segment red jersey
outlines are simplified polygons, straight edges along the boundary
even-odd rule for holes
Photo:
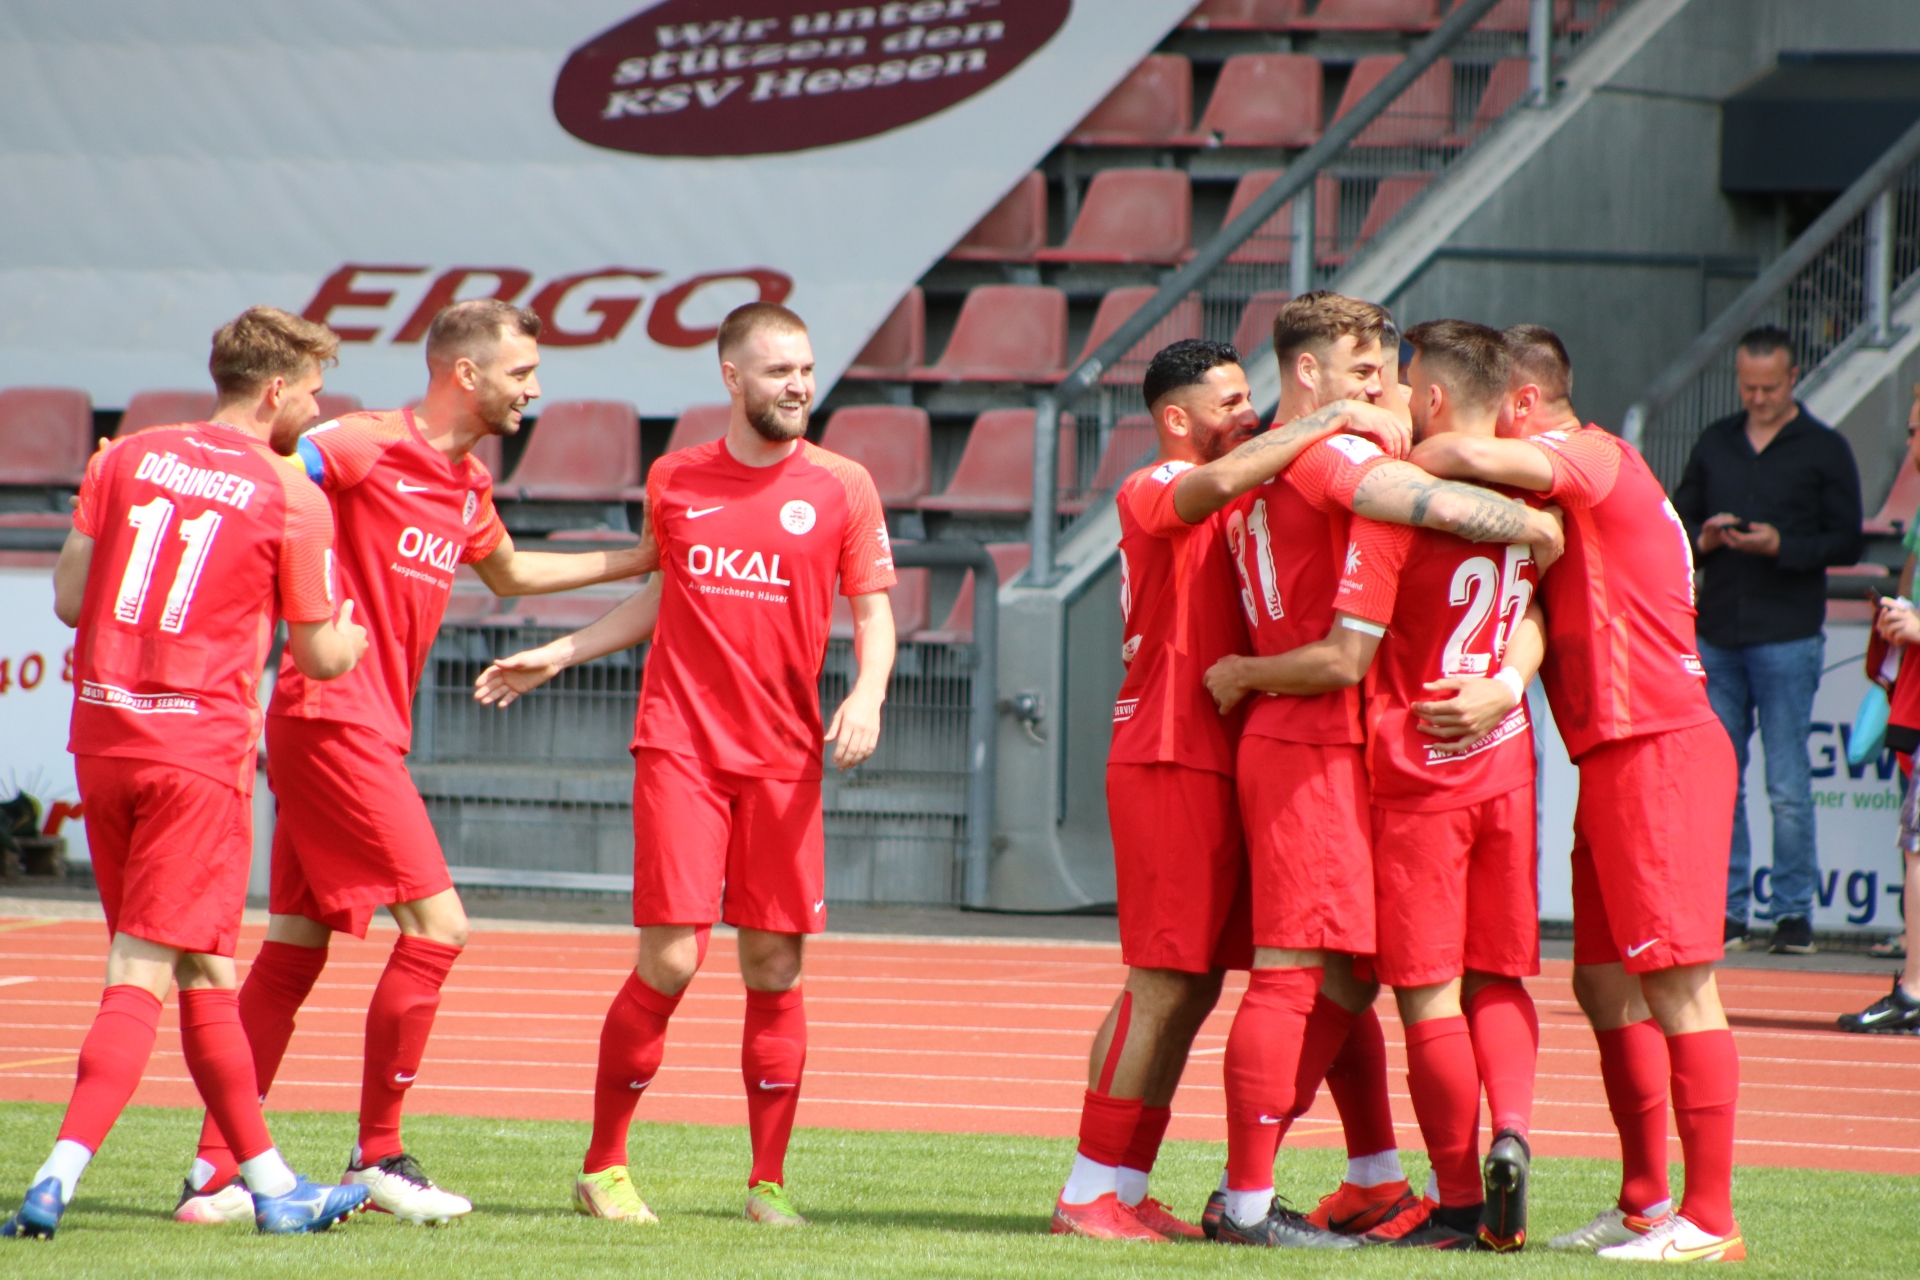
[[[284,657],[269,714],[347,722],[373,729],[402,753],[410,748],[412,703],[421,672],[444,615],[457,565],[486,558],[506,535],[492,503],[490,473],[472,454],[453,464],[420,434],[411,410],[392,411],[351,413],[310,430],[300,441],[298,454],[311,478],[330,496],[339,531],[336,553],[341,597],[355,601],[356,619],[365,623],[370,645],[353,672],[332,682],[309,681]]]
[[[1223,718],[1202,680],[1207,669],[1225,655],[1244,651],[1247,638],[1233,599],[1220,511],[1193,525],[1181,519],[1173,506],[1176,481],[1193,463],[1172,460],[1133,472],[1116,492],[1120,523],[1120,602],[1123,621],[1122,661],[1127,666],[1114,708],[1109,763],[1138,764],[1164,762],[1234,776],[1239,715]]]
[[[1227,537],[1241,601],[1257,656],[1276,656],[1325,638],[1331,630],[1343,574],[1359,574],[1364,567],[1349,554],[1352,497],[1364,475],[1390,459],[1373,443],[1357,436],[1337,435],[1312,445],[1280,476],[1253,489],[1227,507]],[[1363,743],[1359,690],[1349,688],[1311,696],[1253,695],[1244,732],[1286,741],[1322,745]],[[1387,614],[1375,615],[1357,587],[1347,592],[1353,603],[1340,603],[1339,609],[1385,625]]]
[[[1553,486],[1545,496],[1566,512],[1566,552],[1541,586],[1547,621],[1547,649],[1541,676],[1558,727],[1573,760],[1604,742],[1690,727],[1715,720],[1695,639],[1692,546],[1681,521],[1641,456],[1627,443],[1596,426],[1543,433],[1529,439],[1545,453],[1553,469]]]
[[[293,623],[321,622],[334,616],[327,571],[334,526],[324,498],[292,460],[281,458],[257,438],[224,424],[202,423],[150,429],[115,441],[92,456],[81,489],[73,527],[95,540],[74,648],[75,703],[68,749],[76,755],[128,757],[178,765],[250,793],[261,717],[256,691],[278,614]]]
[[[1377,604],[1390,610],[1389,636],[1379,648],[1365,682],[1372,802],[1378,808],[1405,810],[1448,809],[1469,806],[1528,784],[1535,778],[1534,746],[1524,699],[1496,725],[1464,750],[1448,753],[1438,749],[1448,741],[1422,733],[1410,704],[1435,698],[1426,683],[1453,676],[1492,676],[1500,669],[1509,638],[1531,604],[1539,581],[1530,546],[1473,544],[1448,533],[1356,520],[1353,545],[1362,563],[1371,560],[1376,581],[1384,584]]]
[[[648,505],[665,581],[655,637],[646,660],[633,745],[689,755],[718,770],[765,778],[810,779],[821,776],[824,738],[818,682],[826,651],[835,589],[849,597],[887,589],[896,583],[882,506],[866,468],[804,441],[784,461],[754,468],[735,459],[722,439],[668,454],[655,463],[647,481]]]

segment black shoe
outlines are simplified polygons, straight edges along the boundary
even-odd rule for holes
[[[1809,922],[1805,917],[1786,917],[1777,920],[1770,951],[1775,954],[1811,955],[1816,951]]]
[[[1355,1249],[1361,1246],[1354,1239],[1324,1230],[1310,1223],[1304,1215],[1284,1206],[1277,1196],[1272,1202],[1265,1218],[1256,1224],[1242,1225],[1223,1211],[1216,1224],[1214,1239],[1221,1243],[1283,1248]]]
[[[1908,995],[1897,977],[1890,993],[1860,1012],[1840,1015],[1837,1021],[1841,1030],[1850,1032],[1913,1035],[1920,1034],[1920,1001]]]
[[[1478,1234],[1486,1205],[1459,1206],[1436,1206],[1424,1224],[1392,1241],[1393,1247],[1467,1251],[1478,1248]]]
[[[1220,1223],[1225,1214],[1226,1194],[1224,1190],[1216,1189],[1209,1197],[1205,1205],[1199,1224],[1205,1237],[1211,1241],[1218,1241]]]
[[[1530,1177],[1530,1148],[1525,1138],[1511,1128],[1498,1131],[1483,1164],[1483,1184],[1486,1197],[1479,1222],[1478,1239],[1483,1248],[1497,1252],[1517,1251],[1523,1247],[1526,1238],[1528,1185]]]
[[[1751,943],[1747,926],[1744,922],[1728,917],[1724,922],[1723,949],[1728,952],[1743,951],[1748,949]]]

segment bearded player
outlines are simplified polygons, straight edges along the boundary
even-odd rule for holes
[[[1717,994],[1712,965],[1723,955],[1723,906],[1736,775],[1731,745],[1714,718],[1695,644],[1691,544],[1660,486],[1636,450],[1597,426],[1582,424],[1570,402],[1572,371],[1565,348],[1550,330],[1528,324],[1506,331],[1514,368],[1499,440],[1440,435],[1420,445],[1415,455],[1435,473],[1479,479],[1544,494],[1567,512],[1567,562],[1542,582],[1549,645],[1541,676],[1555,720],[1580,775],[1572,861],[1575,922],[1574,993],[1596,1031],[1608,1101],[1622,1143],[1623,1179],[1619,1200],[1583,1228],[1551,1240],[1554,1248],[1593,1249],[1612,1259],[1657,1261],[1738,1260],[1746,1250],[1730,1201],[1739,1066],[1736,1048]],[[1674,1211],[1667,1182],[1666,1109],[1671,1095],[1686,1171],[1684,1201]]]
[[[401,931],[368,1007],[358,1136],[343,1180],[368,1187],[371,1206],[413,1224],[446,1221],[471,1211],[470,1201],[436,1187],[401,1142],[401,1109],[420,1066],[445,980],[467,938],[469,926],[424,805],[406,770],[413,700],[459,564],[470,564],[493,592],[505,596],[540,594],[634,575],[651,566],[651,548],[577,554],[517,552],[492,504],[492,477],[470,451],[482,439],[517,433],[526,406],[538,395],[538,316],[496,300],[474,300],[443,309],[426,335],[429,387],[419,409],[349,414],[303,435],[297,450],[311,479],[331,498],[339,532],[336,564],[349,595],[366,603],[380,623],[367,656],[350,677],[323,685],[284,662],[267,717],[268,768],[277,803],[268,936],[241,992],[240,1002],[263,1097],[275,1077],[301,1007],[326,963],[330,938],[336,930],[364,937],[375,908],[386,906]],[[235,1158],[210,1119],[175,1215],[181,1222],[233,1221],[245,1208],[232,1183]]]
[[[1336,437],[1307,451],[1280,478],[1258,486],[1228,509],[1228,535],[1255,656],[1223,658],[1205,677],[1224,711],[1257,692],[1239,746],[1238,783],[1252,866],[1256,960],[1227,1045],[1228,1160],[1216,1236],[1232,1243],[1325,1248],[1346,1235],[1410,1232],[1424,1223],[1426,1208],[1400,1170],[1387,1099],[1384,1046],[1371,1004],[1378,986],[1355,976],[1355,958],[1376,951],[1373,857],[1358,683],[1363,664],[1329,681],[1327,658],[1372,651],[1391,614],[1337,601],[1342,581],[1358,571],[1349,544],[1351,513],[1497,542],[1539,541],[1550,555],[1559,532],[1551,519],[1483,489],[1440,481],[1352,437]],[[1386,340],[1399,341],[1380,307],[1320,291],[1288,302],[1276,317],[1274,342],[1285,375],[1280,416],[1307,414],[1321,397],[1350,393],[1400,403],[1382,382]],[[1323,1075],[1331,1084],[1347,1130],[1350,1169],[1340,1188],[1304,1217],[1274,1199],[1272,1163],[1290,1122],[1309,1107]],[[1303,661],[1315,676],[1307,685],[1287,674]]]
[[[804,1226],[785,1188],[784,1165],[806,1058],[806,1020],[800,987],[804,938],[826,926],[821,781],[823,744],[832,743],[837,768],[851,769],[872,755],[896,644],[887,590],[895,580],[882,506],[864,467],[803,441],[814,396],[814,360],[804,321],[783,306],[754,302],[731,312],[718,332],[718,352],[733,411],[725,438],[662,457],[648,476],[648,519],[661,571],[641,592],[583,631],[491,665],[477,680],[476,698],[503,706],[565,667],[630,646],[652,634],[635,728],[635,923],[640,929],[637,965],[608,1011],[601,1036],[592,1139],[573,1196],[581,1213],[639,1224],[657,1220],[634,1189],[626,1142],[635,1106],[660,1066],[668,1022],[702,962],[713,923],[736,925],[746,1005],[742,1060],[753,1154],[745,1216],[776,1228]],[[857,673],[852,689],[823,731],[818,692],[836,585],[852,606]]]
[[[269,1137],[236,1000],[233,962],[251,861],[251,788],[260,718],[256,689],[277,616],[288,624],[288,662],[317,682],[350,673],[368,645],[349,598],[334,617],[328,560],[333,528],[325,500],[286,455],[316,411],[314,399],[338,342],[326,329],[274,308],[253,308],[215,333],[210,364],[218,398],[212,421],[151,429],[106,445],[90,461],[55,574],[56,613],[76,631],[71,739],[99,889],[112,941],[100,1009],[80,1050],[77,1083],[51,1155],[0,1236],[52,1238],[86,1167],[134,1093],[152,1051],[163,997],[177,979],[184,1058],[214,1125],[237,1155],[238,1196],[263,1233],[322,1231],[366,1199],[366,1189],[318,1186],[294,1176]]]

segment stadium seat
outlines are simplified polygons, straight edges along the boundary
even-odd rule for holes
[[[1441,143],[1452,131],[1452,62],[1440,58],[1407,87],[1386,111],[1366,126],[1352,144],[1356,147],[1378,147]],[[1402,54],[1365,56],[1356,64],[1339,103],[1334,119],[1341,119],[1402,62]]]
[[[693,405],[684,410],[676,421],[666,446],[665,452],[672,452],[722,438],[727,433],[731,412],[731,403],[720,404]]]
[[[1089,487],[1089,493],[1101,495],[1115,488],[1129,475],[1152,458],[1157,447],[1157,435],[1153,420],[1149,415],[1137,414],[1122,418],[1114,426],[1103,448],[1099,464]]]
[[[1903,457],[1886,500],[1878,511],[1863,522],[1862,531],[1866,533],[1891,534],[1913,526],[1916,510],[1920,508],[1920,475],[1910,457]]]
[[[1047,189],[1045,177],[1039,170],[1029,173],[947,253],[948,260],[1029,263],[1045,245],[1047,230]]]
[[[940,362],[933,367],[914,371],[914,380],[937,382],[972,381],[1051,382],[1064,374],[1067,334],[1067,300],[1064,291],[1047,286],[991,285],[970,289]]]
[[[1032,509],[1032,490],[1034,409],[1006,409],[983,412],[972,425],[962,455],[946,491],[921,499],[917,505],[923,510],[987,514],[1024,514]],[[1077,437],[1071,415],[1061,415],[1057,476],[1063,479],[1077,475]]]
[[[569,631],[577,630],[601,618],[633,590],[630,586],[619,592],[587,591],[577,590],[548,595],[524,596],[502,605],[501,612],[483,616],[480,621],[485,625],[507,627],[538,627]]]
[[[1494,65],[1473,117],[1463,134],[1448,138],[1447,142],[1452,145],[1464,145],[1476,138],[1499,120],[1512,105],[1524,97],[1527,91],[1529,66],[1526,58],[1501,59]]]
[[[1186,172],[1174,169],[1107,169],[1095,175],[1065,245],[1040,251],[1036,256],[1041,262],[1177,263],[1191,256],[1191,188]]]
[[[1156,352],[1175,341],[1202,336],[1203,320],[1199,295],[1190,295],[1183,300],[1146,335],[1103,372],[1099,380],[1102,385],[1137,384],[1144,375],[1147,364]],[[1154,285],[1111,289],[1102,298],[1083,349],[1073,365],[1085,360],[1125,322],[1159,291]]]
[[[924,630],[929,622],[930,573],[925,568],[898,568],[896,585],[888,590],[896,636],[907,637]],[[833,601],[830,635],[836,639],[851,639],[855,633],[850,600],[836,591]]]
[[[1285,290],[1257,291],[1249,300],[1236,327],[1233,344],[1245,361],[1250,361],[1258,354],[1263,354],[1271,348],[1273,323],[1278,311],[1291,296]]]
[[[1439,20],[1439,0],[1321,0],[1314,12],[1293,22],[1293,28],[1308,30],[1418,31],[1433,27]]]
[[[1530,0],[1499,0],[1492,10],[1474,25],[1474,30],[1486,32],[1523,33],[1529,30],[1531,5]],[[1553,8],[1553,25],[1556,33],[1563,32],[1574,17],[1574,0],[1555,0]]]
[[[489,435],[474,443],[470,455],[485,466],[489,474],[497,482],[503,478],[503,445],[501,436]]]
[[[1229,256],[1229,263],[1290,263],[1292,236],[1292,204],[1289,200],[1264,224]],[[1325,260],[1333,254],[1338,244],[1340,181],[1332,175],[1324,172],[1317,175],[1315,185],[1315,260]],[[1238,217],[1280,176],[1280,170],[1253,170],[1243,175],[1236,185],[1223,225]]]
[[[882,503],[887,508],[910,508],[929,493],[931,485],[931,433],[928,411],[911,406],[875,405],[839,408],[828,422],[820,442],[822,447],[862,464],[872,477]]]
[[[455,586],[449,594],[447,606],[442,621],[443,626],[468,626],[477,625],[497,614],[502,602],[483,586],[469,587],[457,580]]]
[[[25,387],[0,390],[0,485],[78,487],[95,445],[91,400],[87,392],[78,389]]]
[[[1069,135],[1066,142],[1085,145],[1162,146],[1189,133],[1192,123],[1192,73],[1190,60],[1179,54],[1149,54]]]
[[[968,569],[946,619],[940,628],[911,635],[910,639],[921,642],[959,644],[971,643],[973,638],[974,571]],[[985,546],[995,561],[1000,585],[1004,586],[1027,568],[1031,558],[1031,545],[1025,542],[1011,543],[990,543]]]
[[[1375,236],[1416,197],[1430,185],[1435,175],[1430,172],[1414,172],[1385,176],[1378,185],[1354,244],[1356,250]]]
[[[925,361],[925,302],[923,290],[915,284],[909,290],[856,357],[844,377],[854,379],[900,380],[907,377]]]
[[[1319,138],[1324,117],[1323,74],[1320,62],[1309,54],[1275,54],[1243,54],[1230,57],[1224,65],[1197,132],[1188,140],[1200,145],[1279,147],[1306,147]]]
[[[1190,29],[1217,30],[1281,31],[1292,27],[1303,14],[1306,0],[1205,0],[1183,21],[1182,26]]]
[[[347,413],[360,411],[364,407],[360,398],[352,395],[323,392],[315,397],[319,415],[316,421],[323,422],[335,419]]]
[[[533,434],[511,477],[500,488],[506,496],[535,500],[615,502],[642,501],[638,416],[633,406],[623,401],[555,401],[543,410]]]
[[[185,390],[150,390],[136,393],[130,398],[115,433],[116,438],[129,435],[152,426],[207,421],[215,409],[216,395],[211,391]]]

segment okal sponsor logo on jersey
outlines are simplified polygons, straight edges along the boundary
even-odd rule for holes
[[[419,561],[450,574],[456,571],[462,546],[455,540],[428,533],[418,528],[410,526],[403,530],[398,540],[397,550],[402,559]]]
[[[686,561],[688,572],[696,577],[707,577],[780,586],[792,586],[791,580],[781,576],[781,557],[779,553],[769,555],[759,551],[694,544],[689,547]]]

